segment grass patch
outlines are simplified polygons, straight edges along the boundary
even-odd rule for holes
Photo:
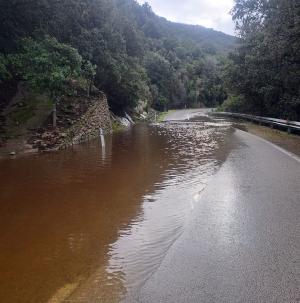
[[[16,125],[21,125],[25,123],[31,118],[35,115],[35,110],[36,108],[34,104],[29,104],[16,110],[10,113],[9,118],[13,124],[14,123]]]
[[[165,119],[168,115],[169,114],[175,111],[176,110],[170,110],[166,112],[160,112],[157,117],[157,122],[164,122]]]
[[[48,117],[52,110],[52,103],[49,99],[41,95],[29,94],[15,104],[11,104],[6,113],[7,117],[7,135],[11,138],[15,138],[24,135],[31,129],[40,127]]]
[[[122,131],[124,130],[124,126],[120,124],[120,123],[116,121],[112,121],[112,129],[113,133],[117,133]]]

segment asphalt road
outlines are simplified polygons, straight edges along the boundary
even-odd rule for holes
[[[171,247],[159,268],[139,291],[128,301],[133,302],[172,302],[176,303],[187,302],[280,302],[300,302],[300,160],[295,156],[291,156],[286,152],[255,136],[236,130],[232,136],[233,150],[212,181],[201,195],[181,237]],[[171,118],[184,118],[190,112],[173,113]]]

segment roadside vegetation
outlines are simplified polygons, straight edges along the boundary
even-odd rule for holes
[[[157,121],[158,122],[163,122],[168,115],[169,114],[173,112],[174,112],[174,110],[170,110],[168,111],[161,112],[158,114]]]
[[[240,37],[238,49],[229,55],[225,65],[223,77],[229,97],[225,102],[221,109],[234,112],[241,112],[300,121],[300,5],[298,0],[235,0],[235,5],[232,11],[233,18],[236,23],[236,28]]]
[[[0,2],[1,15],[0,50],[0,114],[16,94],[19,83],[24,83],[36,94],[44,94],[53,106],[67,95],[77,94],[71,83],[75,81],[85,88],[87,96],[95,86],[106,94],[111,111],[118,115],[133,112],[137,108],[143,108],[140,114],[152,108],[160,112],[175,108],[204,107],[217,107],[221,110],[300,120],[300,41],[300,7],[297,0],[236,0],[232,13],[239,39],[204,27],[173,23],[155,15],[148,3],[141,5],[134,0],[67,0],[59,1],[45,0],[41,1],[13,0]],[[22,108],[21,118],[32,113],[25,113]]]
[[[107,95],[110,107],[117,115],[133,109],[141,103],[161,111],[171,108],[200,105],[212,107],[222,103],[227,97],[220,74],[221,63],[225,55],[234,48],[236,38],[199,26],[192,26],[173,23],[155,15],[148,4],[140,5],[135,0],[71,0],[55,1],[49,0],[37,1],[12,0],[0,2],[1,15],[0,52],[0,108],[11,96],[11,92],[5,92],[4,88],[15,87],[17,82],[24,81],[36,90],[47,92],[53,103],[64,94],[69,93],[66,80],[82,78],[88,83],[87,89],[93,84]]]

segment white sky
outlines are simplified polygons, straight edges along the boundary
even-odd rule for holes
[[[229,13],[234,4],[233,5],[234,0],[147,0],[149,1],[141,0],[136,0],[141,4],[148,2],[151,6],[154,12],[160,16],[164,17],[171,21],[190,24],[196,24],[224,32],[230,34],[234,35],[234,25]]]

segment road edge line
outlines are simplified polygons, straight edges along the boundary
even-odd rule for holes
[[[235,129],[237,130],[244,133],[248,134],[248,135],[256,138],[263,142],[264,142],[281,152],[286,155],[290,157],[299,163],[300,163],[300,157],[293,153],[281,147],[276,144],[269,141],[257,135],[255,135],[246,131],[241,130],[239,129]]]

